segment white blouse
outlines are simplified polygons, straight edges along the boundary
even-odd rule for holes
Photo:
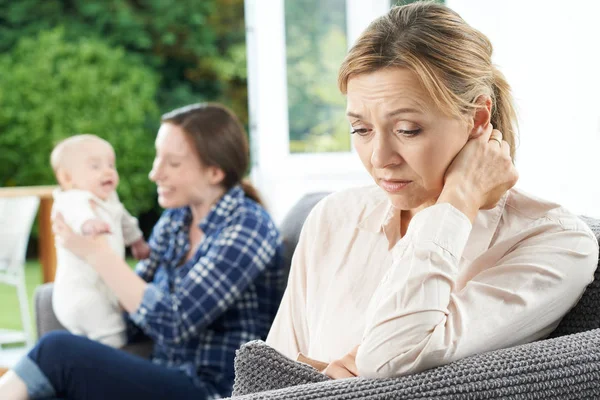
[[[577,303],[587,285],[592,281],[598,260],[598,242],[585,223],[558,205],[535,198],[517,189],[510,190],[493,209],[479,211],[473,226],[466,216],[449,204],[438,204],[422,210],[413,217],[404,238],[400,233],[400,214],[391,205],[385,193],[375,185],[336,193],[327,197],[314,208],[305,222],[293,260],[287,289],[267,340],[268,344],[294,360],[299,353],[327,363],[340,358],[360,344],[356,360],[360,376],[387,377],[413,373],[444,364],[475,354],[529,342],[545,337],[555,329],[563,316]]]

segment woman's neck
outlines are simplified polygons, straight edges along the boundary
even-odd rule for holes
[[[194,204],[190,204],[190,207],[192,215],[192,226],[197,227],[203,219],[207,216],[211,209],[221,198],[225,193],[225,189],[219,187],[214,190],[210,191],[205,197],[198,202]]]
[[[400,225],[401,233],[401,237],[404,237],[408,229],[410,222],[414,216],[416,214],[420,211],[435,204],[436,204],[437,198],[436,199],[427,201],[422,204],[418,207],[414,209],[404,210],[401,211]]]

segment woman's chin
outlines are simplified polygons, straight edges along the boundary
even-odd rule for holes
[[[424,202],[411,196],[407,196],[398,194],[388,194],[388,197],[392,205],[395,209],[405,211],[419,209]]]
[[[167,209],[179,208],[184,206],[187,204],[184,204],[176,199],[166,197],[159,195],[158,198],[158,203],[162,208]]]

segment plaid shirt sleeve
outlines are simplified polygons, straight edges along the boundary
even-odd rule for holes
[[[232,306],[265,268],[275,255],[278,245],[279,236],[273,223],[253,214],[239,216],[237,221],[227,226],[215,236],[205,256],[200,257],[195,265],[180,283],[175,285],[172,293],[165,293],[151,283],[146,288],[141,305],[130,317],[145,333],[157,342],[168,344],[179,344],[197,336],[198,332],[209,325]]]
[[[148,242],[150,249],[150,255],[147,259],[139,261],[135,267],[135,271],[144,281],[148,282],[152,281],[155,273],[160,264],[162,254],[163,254],[167,244],[167,237],[168,229],[171,220],[170,215],[171,211],[165,211],[153,229]]]

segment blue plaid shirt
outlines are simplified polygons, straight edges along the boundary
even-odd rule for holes
[[[157,223],[150,238],[151,256],[136,266],[136,273],[149,283],[139,308],[129,316],[132,322],[155,342],[152,358],[155,363],[184,370],[199,386],[205,388],[215,397],[231,395],[234,376],[233,363],[236,349],[250,340],[265,338],[278,308],[284,286],[281,238],[271,218],[261,206],[246,197],[240,186],[235,186],[224,195],[199,225],[205,235],[192,259],[181,264],[190,248],[188,233],[192,218],[189,207],[166,210]]]

